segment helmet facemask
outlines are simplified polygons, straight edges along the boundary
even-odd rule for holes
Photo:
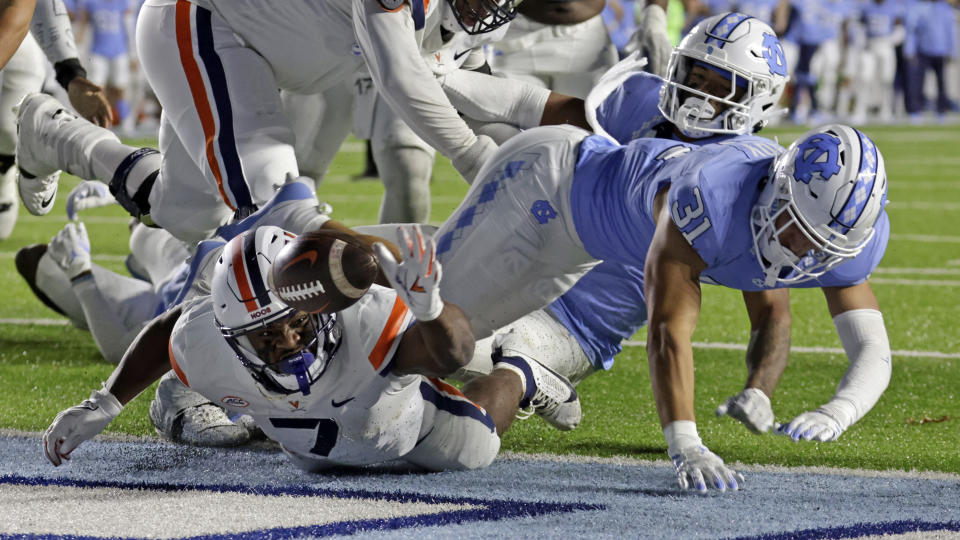
[[[882,156],[870,140],[857,130],[844,126],[827,126],[804,135],[774,161],[770,177],[752,211],[751,223],[755,253],[764,272],[766,286],[795,284],[819,277],[839,264],[860,254],[876,232],[874,225],[886,201],[886,178]],[[812,248],[798,257],[783,244],[780,237],[793,227],[803,235]],[[835,145],[836,155],[831,154],[830,144]],[[831,167],[836,159],[836,168]]]
[[[285,315],[264,323],[245,328],[220,328],[223,336],[256,381],[267,390],[275,394],[287,395],[298,392],[308,396],[311,392],[311,387],[323,374],[340,346],[340,330],[336,325],[336,314],[309,314],[291,309]],[[298,349],[271,360],[275,336],[278,332],[297,331],[299,338]]]
[[[450,31],[457,31],[461,30],[471,35],[475,35],[487,33],[497,29],[514,19],[517,13],[517,7],[521,0],[446,0],[446,11],[443,18],[443,27]],[[450,19],[456,20],[456,26],[452,25]]]
[[[787,80],[782,47],[773,30],[763,22],[740,13],[727,13],[704,20],[687,34],[671,55],[665,83],[661,90],[659,105],[661,113],[685,135],[692,138],[703,138],[722,134],[733,135],[746,134],[760,129],[783,110],[776,108]],[[704,72],[713,72],[727,81],[722,87],[707,93],[701,83]],[[713,81],[719,80],[716,75],[709,75]]]

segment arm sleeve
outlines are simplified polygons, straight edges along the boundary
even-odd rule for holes
[[[354,27],[357,40],[372,78],[380,94],[393,110],[429,145],[449,157],[453,157],[476,142],[477,138],[450,103],[432,72],[423,60],[419,46],[416,41],[414,23],[407,5],[395,12],[384,11],[375,0],[353,0]]]
[[[832,417],[845,429],[863,417],[877,402],[887,387],[891,377],[891,351],[882,315],[879,311],[871,309],[855,309],[837,315],[833,320],[849,361],[849,366],[838,385],[837,390],[832,399],[819,409]]]
[[[31,31],[47,57],[51,63],[56,64],[67,59],[76,58],[78,54],[74,36],[67,10],[62,0],[37,0],[35,9],[31,24]]]

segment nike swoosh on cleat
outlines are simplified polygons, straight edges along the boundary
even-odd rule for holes
[[[455,61],[456,61],[461,57],[471,51],[470,49],[467,50],[458,52],[453,55],[454,62]]]
[[[355,397],[351,397],[339,402],[335,401],[337,400],[331,399],[331,404],[334,408],[338,408],[355,399]]]
[[[45,208],[50,205],[53,201],[55,197],[55,194],[52,194],[41,202],[41,208]]]

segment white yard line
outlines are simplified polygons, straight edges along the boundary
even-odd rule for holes
[[[886,207],[889,209],[900,210],[904,210],[908,209],[913,210],[931,210],[954,211],[960,210],[960,203],[948,202],[939,202],[919,201],[901,202],[893,201]]]
[[[906,274],[929,275],[960,275],[960,268],[955,269],[951,268],[936,268],[904,267],[879,267],[874,270],[872,274]],[[956,263],[958,261],[951,261],[946,264]]]
[[[909,357],[928,358],[951,359],[960,359],[960,353],[948,353],[936,351],[894,350],[891,354],[896,357]],[[747,347],[746,344],[740,343],[705,342],[692,342],[695,348],[719,350],[730,350],[745,351]],[[846,352],[841,348],[792,346],[790,351],[800,353],[829,354],[843,355]],[[646,346],[646,343],[641,341],[627,340],[622,342],[624,346]]]
[[[919,286],[948,287],[956,287],[960,286],[960,281],[950,280],[918,280],[908,279],[886,278],[871,278],[870,283],[875,284],[896,285]]]
[[[890,238],[894,240],[902,240],[915,242],[932,243],[960,243],[960,236],[927,235],[913,234],[891,234]]]

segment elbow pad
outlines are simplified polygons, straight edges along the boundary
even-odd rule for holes
[[[834,323],[850,363],[848,368],[838,386],[833,398],[821,408],[827,414],[835,418],[845,429],[863,417],[877,402],[889,383],[891,375],[891,351],[882,315],[879,311],[872,309],[857,309],[842,313],[834,318]]]

